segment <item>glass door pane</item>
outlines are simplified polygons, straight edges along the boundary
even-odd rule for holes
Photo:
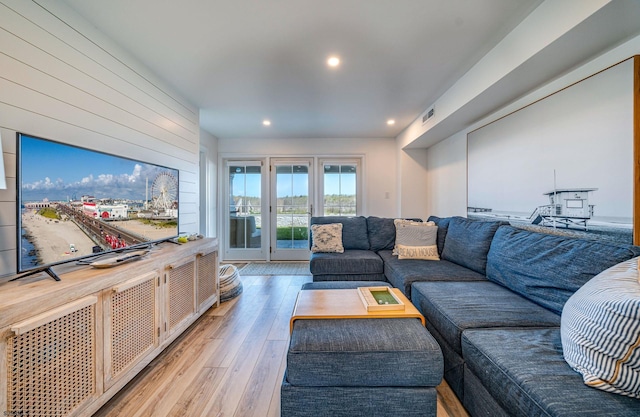
[[[228,257],[232,259],[254,259],[265,256],[260,254],[262,246],[262,167],[260,161],[228,161],[227,165],[228,183],[228,212],[225,237]]]
[[[310,168],[311,164],[310,160],[295,161],[275,160],[272,164],[272,172],[275,172],[273,185],[275,192],[271,203],[272,209],[272,248],[271,259],[278,260],[289,260],[308,259],[309,253],[308,233],[309,229],[309,219],[311,210],[310,195]]]
[[[356,216],[357,210],[356,176],[357,170],[357,165],[350,163],[345,164],[335,163],[324,163],[323,168],[324,173],[323,184],[324,193],[323,200],[324,216]]]

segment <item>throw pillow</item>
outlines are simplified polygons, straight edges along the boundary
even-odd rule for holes
[[[396,231],[396,237],[393,250],[391,255],[398,255],[398,247],[397,249],[398,241],[398,229],[408,226],[420,226],[424,225],[435,226],[435,222],[425,222],[407,219],[394,219],[394,224]],[[410,243],[402,243],[406,245],[410,245]]]
[[[590,280],[571,296],[565,304],[561,319],[561,334],[564,357],[568,364],[575,370],[581,374],[586,385],[606,391],[640,399],[640,285],[638,281],[638,259],[631,259],[607,269]]]
[[[399,259],[416,259],[439,260],[438,252],[436,243],[438,227],[432,224],[426,223],[417,223],[411,224],[406,223],[399,224],[397,228],[396,243]]]
[[[311,251],[315,253],[320,252],[343,253],[344,249],[342,241],[342,231],[343,227],[342,223],[333,223],[329,224],[315,224],[311,226],[312,230],[312,244]]]

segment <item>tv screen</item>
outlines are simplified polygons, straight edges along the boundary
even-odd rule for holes
[[[79,260],[106,251],[120,251],[150,243],[169,239],[178,236],[179,212],[178,196],[179,170],[108,154],[18,133],[17,138],[17,151],[18,267],[18,272],[41,269],[68,261]]]

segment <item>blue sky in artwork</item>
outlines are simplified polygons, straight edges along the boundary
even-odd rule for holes
[[[20,143],[20,183],[22,194],[22,201],[41,201],[46,198],[51,201],[65,201],[71,198],[79,199],[82,195],[91,195],[97,198],[144,200],[147,178],[150,190],[153,181],[160,172],[168,170],[167,168],[54,142],[22,135]],[[178,170],[169,170],[177,178]]]

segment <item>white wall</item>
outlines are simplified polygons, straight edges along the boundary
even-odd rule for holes
[[[160,80],[61,2],[10,0],[0,0],[0,123],[8,188],[0,191],[0,275],[12,274],[16,269],[16,131],[28,134],[180,169],[180,232],[197,232],[199,228],[199,178],[198,174],[199,120],[197,109],[176,94]]]
[[[217,236],[217,205],[216,201],[217,197],[218,177],[218,138],[201,129],[200,132],[200,234],[209,237],[213,237]]]
[[[219,158],[234,157],[259,157],[264,156],[273,157],[306,156],[314,157],[347,155],[352,156],[364,156],[364,186],[363,214],[368,216],[391,217],[399,216],[397,187],[397,157],[395,139],[330,139],[220,139],[218,144]]]
[[[397,146],[398,162],[398,179],[397,186],[399,201],[399,209],[398,217],[419,218],[427,219],[428,215],[428,203],[430,200],[430,188],[426,186],[427,180],[427,149],[401,149]]]
[[[467,208],[467,197],[466,193],[467,187],[467,173],[466,169],[467,143],[466,132],[460,132],[437,144],[428,149],[427,158],[428,171],[427,175],[426,186],[429,191],[429,198],[427,210],[428,215],[435,215],[440,217],[457,216],[466,216]]]
[[[442,216],[459,215],[466,215],[467,173],[467,134],[480,127],[542,98],[626,59],[634,55],[640,54],[640,35],[616,47],[560,78],[540,88],[515,102],[473,124],[467,128],[449,137],[428,149],[428,174],[427,187],[429,191],[429,214]]]

